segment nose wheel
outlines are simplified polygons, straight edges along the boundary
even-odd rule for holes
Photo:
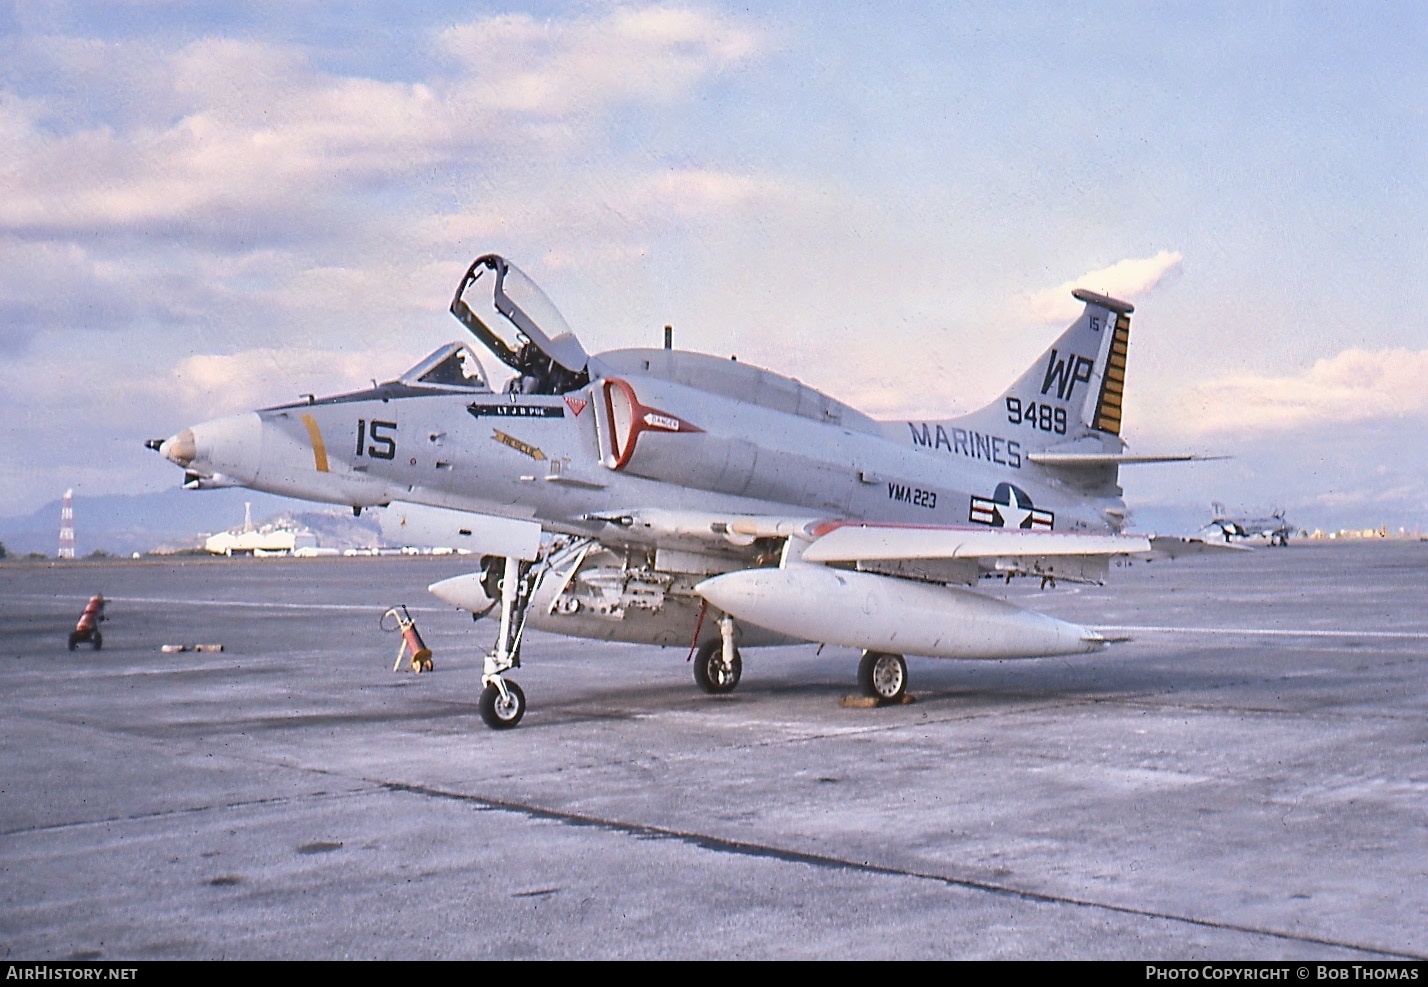
[[[499,730],[512,728],[519,724],[526,709],[526,701],[523,691],[516,682],[502,678],[499,685],[495,683],[487,684],[483,690],[479,702],[479,710],[482,720],[489,728]]]

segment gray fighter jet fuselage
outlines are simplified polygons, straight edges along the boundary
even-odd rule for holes
[[[354,508],[382,507],[390,538],[469,548],[484,560],[481,571],[436,584],[433,593],[478,615],[501,603],[501,631],[487,663],[482,713],[493,727],[515,725],[525,702],[505,673],[519,664],[520,635],[527,625],[578,636],[698,648],[696,679],[709,692],[733,688],[741,667],[739,647],[809,640],[864,649],[860,678],[865,690],[886,701],[900,697],[906,681],[905,653],[952,657],[1013,657],[1095,650],[1104,643],[1096,633],[965,589],[987,576],[1101,582],[1113,557],[1152,553],[1148,539],[1121,533],[1126,518],[1117,469],[1124,463],[1191,458],[1128,456],[1119,434],[1131,305],[1081,290],[1085,311],[1000,398],[976,413],[940,420],[878,421],[796,380],[730,359],[670,349],[626,349],[589,356],[539,289],[510,262],[490,254],[472,263],[450,310],[515,375],[501,392],[492,389],[473,351],[459,342],[443,347],[396,380],[347,394],[283,405],[196,425],[157,445],[186,471],[189,487],[236,485]]]

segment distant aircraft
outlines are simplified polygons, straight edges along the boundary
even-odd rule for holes
[[[453,315],[515,375],[498,394],[466,343],[444,345],[397,379],[352,393],[288,404],[198,424],[151,445],[184,470],[187,487],[236,485],[361,509],[378,505],[400,543],[465,547],[482,556],[481,569],[431,585],[430,592],[478,617],[500,606],[498,639],[485,661],[480,712],[491,728],[515,727],[527,709],[524,694],[512,679],[527,626],[585,638],[689,646],[697,684],[710,694],[730,691],[740,681],[743,648],[807,641],[861,649],[858,680],[864,693],[884,703],[902,699],[909,680],[904,654],[958,658],[1012,658],[1093,652],[1108,643],[1096,631],[969,590],[984,577],[1101,583],[1112,559],[1174,556],[1206,543],[1128,534],[1118,471],[1123,464],[1188,460],[1196,457],[1130,455],[1120,436],[1131,304],[1088,291],[1073,291],[1085,310],[1002,396],[977,412],[947,419],[878,421],[793,379],[733,360],[665,347],[588,354],[539,287],[503,257],[486,254],[471,264],[450,307]],[[926,392],[941,385],[925,375],[911,385]]]
[[[1283,510],[1276,510],[1267,517],[1252,518],[1248,517],[1230,517],[1223,504],[1219,502],[1212,502],[1214,517],[1201,530],[1218,529],[1225,542],[1263,537],[1268,538],[1270,546],[1286,546],[1295,527],[1286,520]]]

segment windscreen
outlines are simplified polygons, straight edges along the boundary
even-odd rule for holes
[[[490,391],[484,371],[476,355],[467,345],[460,343],[451,343],[435,351],[406,372],[400,379],[403,383],[448,388],[459,388],[477,391]]]

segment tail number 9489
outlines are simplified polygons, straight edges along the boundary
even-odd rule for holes
[[[1067,414],[1065,409],[1047,404],[1028,403],[1024,405],[1018,397],[1006,397],[1006,404],[1009,424],[1023,425],[1043,431],[1058,434],[1066,434],[1067,426]]]

